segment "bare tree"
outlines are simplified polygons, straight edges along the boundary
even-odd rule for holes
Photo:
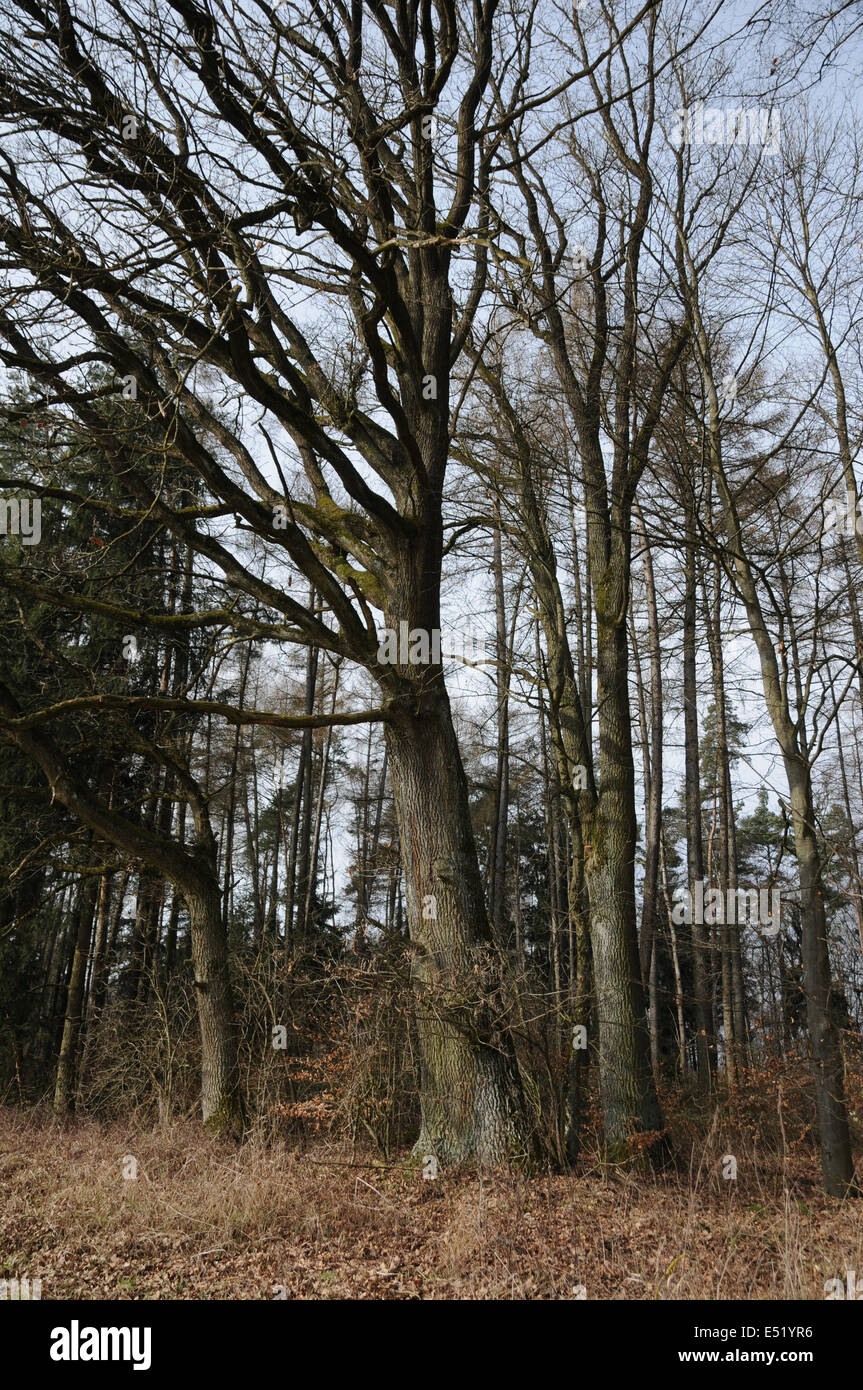
[[[258,636],[313,645],[367,667],[380,688],[390,771],[398,811],[423,1059],[423,1124],[418,1147],[443,1159],[524,1152],[526,1121],[495,968],[461,761],[439,661],[382,658],[375,611],[394,634],[439,630],[444,484],[450,444],[450,380],[485,292],[488,250],[485,190],[505,133],[526,98],[523,35],[498,23],[498,0],[475,6],[323,2],[312,7],[173,2],[155,16],[149,6],[109,4],[97,26],[83,6],[22,2],[10,12],[0,113],[21,125],[22,159],[4,166],[0,227],[15,285],[3,308],[4,361],[27,369],[48,407],[73,413],[92,437],[99,426],[80,368],[97,361],[134,400],[127,428],[159,458],[184,460],[202,480],[201,504],[176,508],[132,468],[126,439],[99,435],[111,470],[126,471],[139,506],[207,559],[230,591],[252,595],[269,617],[251,625]],[[492,62],[501,73],[519,51],[507,114],[488,95]],[[268,572],[217,526],[227,514],[269,559]],[[320,599],[315,611],[294,599],[284,578],[290,569],[306,576]],[[231,426],[203,389],[205,371],[236,412]],[[239,422],[254,413],[254,442]]]

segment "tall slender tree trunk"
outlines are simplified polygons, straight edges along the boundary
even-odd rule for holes
[[[853,883],[851,895],[854,906],[861,951],[863,954],[863,881],[855,831],[842,738],[837,741],[837,750],[843,790],[843,801],[849,829],[849,857]]]
[[[853,1166],[845,1095],[844,1068],[840,1038],[833,1018],[829,951],[820,857],[814,826],[815,822],[810,771],[801,761],[789,759],[786,766],[790,789],[790,801],[800,881],[804,984],[806,996],[808,1030],[814,1074],[823,1177],[826,1190],[833,1195],[846,1195],[853,1180]]]
[[[327,787],[329,763],[333,732],[330,726],[327,733],[321,757],[321,767],[316,801],[312,842],[311,867],[307,888],[305,911],[305,920],[311,922],[316,887],[318,879],[320,847],[324,805]],[[383,798],[387,771],[385,757],[382,769],[375,830],[375,855],[379,840]],[[333,711],[338,687],[338,671],[333,698]]]
[[[701,784],[698,721],[696,656],[697,584],[695,541],[696,537],[695,505],[691,487],[688,481],[685,486],[686,530],[683,642],[683,682],[686,833],[687,843],[687,869],[690,892],[694,891],[695,882],[704,882],[704,857],[701,812]],[[708,930],[705,924],[692,922],[691,927],[692,960],[695,1007],[697,1080],[701,1091],[709,1090],[715,1063],[715,1030]]]
[[[238,787],[241,795],[245,800],[245,778],[240,775],[242,736],[242,726],[238,724],[234,733],[231,761],[228,776],[228,797],[225,811],[224,834],[220,837],[223,849],[222,907],[225,935],[229,934],[233,905],[235,825]],[[241,708],[244,704],[251,663],[252,644],[247,642],[242,659],[238,703]]]
[[[509,810],[509,691],[508,650],[499,501],[497,501],[493,548],[496,632],[497,763],[492,841],[491,845],[490,902],[491,923],[499,944],[503,939],[506,891],[508,814]]]
[[[311,787],[312,731],[306,728],[302,736],[292,805],[289,847],[286,866],[285,936],[286,948],[286,961],[290,961],[297,941],[303,944],[303,918],[305,906],[305,881],[301,867],[298,876],[298,864],[302,865],[303,813],[304,797]],[[311,715],[314,711],[317,668],[317,649],[310,647],[307,651],[304,697],[304,714]],[[309,598],[310,606],[314,605],[314,588],[310,585]],[[295,907],[297,920],[295,929]]]
[[[697,284],[689,283],[688,294],[708,408],[708,449],[711,467],[722,505],[724,526],[728,538],[729,562],[758,653],[766,705],[780,747],[790,794],[793,831],[799,871],[804,982],[820,1138],[822,1171],[825,1189],[831,1195],[847,1195],[855,1186],[844,1085],[844,1070],[840,1039],[831,1007],[831,976],[819,848],[815,832],[811,768],[803,721],[793,716],[789,703],[787,682],[781,678],[776,650],[764,617],[758,586],[748,559],[736,502],[724,470],[718,396],[712,374],[710,346],[698,304]]]
[[[177,953],[177,944],[181,898],[179,891],[174,887],[172,893],[166,937],[164,976],[166,981],[170,981],[175,968]],[[181,798],[177,807],[176,839],[181,848],[185,843],[186,803]]]
[[[662,887],[669,932],[672,963],[675,982],[675,1000],[678,1030],[678,1065],[681,1079],[686,1075],[686,1054],[687,1046],[683,987],[678,944],[668,883],[664,832],[660,833],[660,863]]]
[[[735,817],[734,813],[722,636],[722,594],[720,561],[714,555],[712,605],[704,582],[705,627],[710,651],[716,724],[715,739],[716,746],[717,790],[720,836],[721,885],[727,899],[736,900],[738,882]],[[743,984],[740,924],[726,923],[722,932],[723,968],[723,1016],[726,1040],[729,1079],[735,1082],[745,1061],[746,1026]]]
[[[211,886],[187,890],[185,894],[189,914],[195,989],[202,1047],[201,1100],[203,1122],[221,1133],[241,1134],[243,1126],[243,1110],[238,1069],[235,1012],[228,960],[227,944],[214,865]]]
[[[634,515],[642,551],[648,624],[648,642],[650,669],[650,744],[645,749],[645,783],[646,805],[645,828],[645,869],[640,950],[643,976],[651,957],[657,921],[657,904],[659,889],[659,860],[662,817],[663,771],[662,763],[663,715],[661,653],[653,563],[641,510],[635,503]]]
[[[657,914],[654,906],[652,914],[648,911],[647,891],[644,887],[642,903],[642,926],[639,944],[639,953],[643,986],[647,995],[651,1063],[655,1076],[659,1076],[660,1060],[660,1034],[658,1012],[658,961],[655,931]],[[635,621],[634,595],[630,594],[630,635],[635,676],[646,806],[651,804],[650,740],[638,637]],[[645,851],[645,858],[649,858],[649,844]]]
[[[596,806],[586,823],[585,876],[591,908],[591,933],[599,1039],[600,1082],[607,1149],[612,1162],[630,1158],[629,1143],[635,1133],[659,1132],[664,1128],[650,1061],[648,1030],[637,941],[634,872],[636,845],[634,778],[627,671],[626,604],[620,617],[612,618],[611,609],[602,603],[597,614],[597,649],[600,762],[600,788]]]
[[[77,1087],[79,1096],[84,1088],[106,994],[106,972],[109,938],[112,879],[110,874],[103,874],[100,878],[94,943],[85,1039]]]
[[[303,732],[301,764],[302,778],[298,783],[301,795],[301,820],[299,826],[299,835],[297,861],[298,866],[296,896],[297,902],[297,926],[296,933],[303,949],[307,945],[309,934],[309,924],[308,911],[312,896],[310,891],[311,853],[311,841],[313,817],[312,794],[313,764],[313,731],[308,727]],[[317,647],[309,647],[307,664],[304,711],[309,716],[314,713],[316,700],[319,653]],[[314,609],[315,591],[311,587],[309,606]]]
[[[584,873],[585,850],[579,798],[594,796],[593,759],[590,737],[590,704],[584,705],[584,691],[591,692],[589,633],[587,653],[580,647],[581,682],[576,679],[564,605],[545,513],[538,497],[530,443],[504,397],[499,397],[506,422],[515,443],[520,506],[519,521],[521,547],[529,568],[546,648],[545,662],[537,644],[537,667],[548,693],[548,715],[557,768],[556,784],[569,824],[569,852],[568,881],[554,887],[554,893],[566,901],[568,933],[575,962],[570,962],[573,1038],[568,1071],[566,1151],[568,1162],[575,1162],[579,1151],[584,1075],[590,1053],[582,1041],[594,1043],[593,978],[588,899]],[[523,974],[523,941],[520,897],[517,901],[517,953]],[[573,524],[573,546],[578,546]],[[573,562],[578,566],[577,548]]]
[[[59,1057],[53,1103],[54,1113],[64,1115],[74,1108],[76,1074],[78,1062],[78,1053],[82,1027],[85,979],[89,956],[98,884],[94,876],[86,876],[81,885],[77,910],[77,922],[71,973],[68,983],[64,1025]]]

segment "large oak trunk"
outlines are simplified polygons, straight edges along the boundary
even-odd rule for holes
[[[473,1158],[489,1162],[524,1159],[529,1149],[529,1132],[518,1069],[508,1025],[503,965],[494,947],[485,906],[470,815],[467,786],[445,690],[440,680],[413,705],[402,705],[387,726],[386,737],[404,866],[421,1071],[421,1132],[414,1151],[417,1156],[432,1155],[448,1163]]]

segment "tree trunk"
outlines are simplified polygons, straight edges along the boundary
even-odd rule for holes
[[[650,743],[644,753],[646,810],[645,823],[645,862],[640,951],[642,975],[646,976],[651,960],[655,963],[653,947],[657,921],[657,902],[659,890],[659,859],[662,816],[663,772],[662,760],[663,716],[661,654],[656,596],[652,558],[641,510],[635,503],[634,512],[642,552],[648,624],[648,643],[650,670]],[[655,1007],[655,985],[651,993],[651,1015]],[[658,1038],[658,1022],[652,1019],[653,1030]]]
[[[299,829],[296,894],[297,906],[296,936],[300,943],[301,950],[308,946],[309,927],[308,910],[311,899],[310,885],[312,817],[313,731],[309,728],[303,730],[301,764],[302,780],[298,779],[302,813]],[[314,713],[316,700],[319,653],[317,646],[308,648],[304,711],[309,716]],[[315,590],[310,587],[309,606],[313,609],[316,601]]]
[[[586,820],[585,875],[591,910],[591,933],[599,1038],[600,1082],[608,1156],[613,1163],[630,1159],[630,1141],[637,1132],[661,1132],[663,1126],[649,1054],[649,1041],[637,941],[634,875],[636,844],[635,800],[628,684],[627,680],[626,603],[618,621],[611,621],[604,604],[597,613],[597,649],[600,750],[600,791],[594,811]]]
[[[208,1127],[240,1136],[243,1126],[243,1111],[239,1082],[234,1004],[228,964],[227,944],[221,911],[220,897],[213,873],[213,882],[209,889],[187,890],[184,894],[189,912],[194,976],[202,1050],[201,1103],[204,1123]]]
[[[842,740],[837,741],[837,751],[843,791],[843,801],[848,827],[848,856],[852,882],[850,893],[854,906],[861,951],[863,955],[863,891],[863,878],[861,878],[861,866],[857,848],[857,844]]]
[[[724,663],[721,636],[722,602],[720,561],[714,555],[712,605],[703,582],[705,623],[710,652],[716,722],[715,747],[720,835],[721,888],[735,900],[738,884],[736,837],[730,755],[727,730],[727,706],[725,694]],[[727,924],[722,933],[723,967],[723,1011],[729,1080],[736,1083],[745,1060],[746,1029],[741,950],[741,929]]]
[[[785,767],[789,778],[792,819],[799,870],[804,982],[807,1005],[807,1020],[814,1075],[824,1186],[829,1195],[847,1196],[854,1172],[844,1089],[844,1071],[841,1044],[831,1009],[831,977],[819,849],[814,828],[814,811],[808,767],[798,767],[788,760]]]
[[[105,873],[100,880],[91,978],[89,992],[86,1033],[77,1086],[79,1097],[86,1083],[87,1075],[106,993],[106,977],[112,889],[112,877]]]
[[[489,897],[491,922],[499,945],[503,942],[506,898],[508,813],[509,809],[509,694],[508,649],[499,500],[495,508],[497,524],[494,531],[493,554],[496,624],[497,761],[495,791],[495,802],[490,853]]]
[[[685,587],[683,638],[683,676],[686,820],[687,824],[687,868],[690,892],[694,891],[695,882],[704,881],[704,858],[702,828],[696,666],[696,622],[697,610],[694,500],[687,484],[685,497],[686,515]],[[700,1091],[709,1091],[715,1060],[715,1027],[713,1009],[713,992],[709,955],[709,932],[705,924],[692,922],[691,930],[693,978],[695,1001],[697,1081]]]
[[[55,1114],[63,1115],[74,1109],[75,1083],[83,1010],[84,988],[96,902],[97,879],[88,876],[82,883],[79,896],[77,928],[71,972],[67,992],[64,1026],[58,1064],[53,1105]]]
[[[414,700],[402,701],[386,725],[386,738],[404,867],[421,1067],[421,1132],[414,1151],[417,1156],[432,1154],[448,1164],[473,1157],[489,1162],[524,1159],[531,1144],[514,1048],[506,1026],[501,976],[486,913],[469,809],[467,786],[442,678],[423,694],[420,714]]]

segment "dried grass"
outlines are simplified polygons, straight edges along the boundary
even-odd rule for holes
[[[0,1271],[6,1277],[42,1277],[43,1298],[272,1299],[283,1285],[287,1298],[361,1298],[562,1299],[581,1284],[590,1299],[823,1299],[825,1279],[863,1268],[863,1203],[830,1200],[820,1195],[811,1151],[771,1152],[745,1127],[731,1137],[728,1117],[717,1110],[691,1144],[689,1170],[656,1179],[589,1170],[574,1174],[533,1175],[496,1170],[443,1171],[431,1182],[412,1161],[351,1163],[348,1147],[321,1144],[301,1154],[257,1138],[237,1149],[206,1135],[192,1122],[147,1129],[80,1119],[64,1127],[34,1112],[0,1110]],[[737,1182],[721,1180],[721,1159],[732,1150],[739,1161]],[[696,1122],[690,1114],[678,1119],[678,1146]],[[123,1180],[126,1155],[137,1158],[138,1179]]]

